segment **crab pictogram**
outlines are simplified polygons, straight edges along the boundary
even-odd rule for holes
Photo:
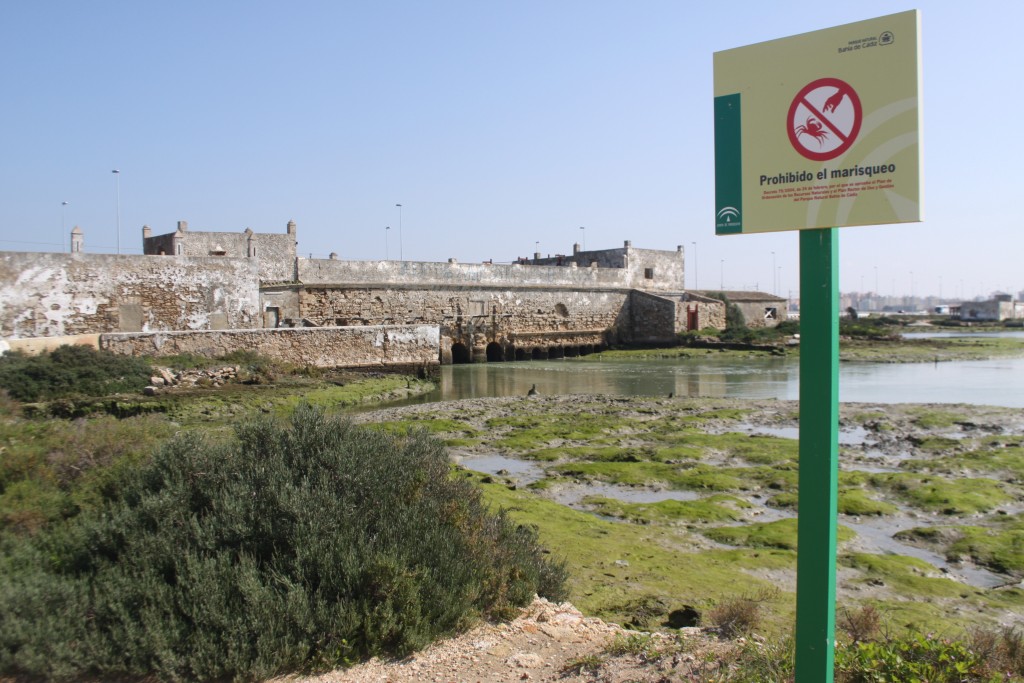
[[[815,116],[808,116],[804,124],[797,126],[794,131],[797,136],[804,135],[808,135],[816,139],[820,147],[829,136],[828,130],[827,132],[822,124]]]

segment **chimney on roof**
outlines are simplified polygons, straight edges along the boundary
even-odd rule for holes
[[[177,223],[177,232],[188,232],[188,222],[180,219]]]

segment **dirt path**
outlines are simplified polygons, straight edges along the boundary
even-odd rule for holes
[[[679,638],[663,634],[640,634],[594,618],[585,617],[569,603],[554,604],[538,597],[515,621],[504,624],[483,624],[457,637],[437,643],[422,652],[398,662],[371,661],[354,667],[313,677],[292,677],[277,679],[277,683],[458,683],[509,683],[516,681],[576,683],[600,681],[604,683],[689,681],[694,673],[717,667],[717,653],[733,646],[720,643],[698,629],[681,629]],[[645,643],[644,653],[622,652],[613,656],[608,648],[640,650],[630,643]]]

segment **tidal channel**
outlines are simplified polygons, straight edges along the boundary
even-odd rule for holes
[[[525,396],[532,387],[544,395],[589,394],[766,399],[797,400],[799,391],[799,360],[795,358],[727,358],[723,354],[712,353],[696,358],[597,361],[572,359],[442,366],[439,388],[410,402],[417,403],[488,397]],[[961,403],[1024,408],[1024,358],[932,363],[840,363],[840,401],[878,403]]]

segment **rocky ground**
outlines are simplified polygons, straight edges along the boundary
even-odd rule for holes
[[[510,683],[516,681],[576,683],[624,683],[628,681],[643,683],[701,680],[695,677],[718,668],[721,654],[736,644],[722,642],[696,628],[682,629],[679,637],[662,634],[642,634],[583,615],[569,603],[555,604],[538,598],[510,623],[481,625],[462,635],[439,643],[404,660],[388,662],[375,659],[364,664],[314,677],[290,677],[277,682],[302,683]]]

